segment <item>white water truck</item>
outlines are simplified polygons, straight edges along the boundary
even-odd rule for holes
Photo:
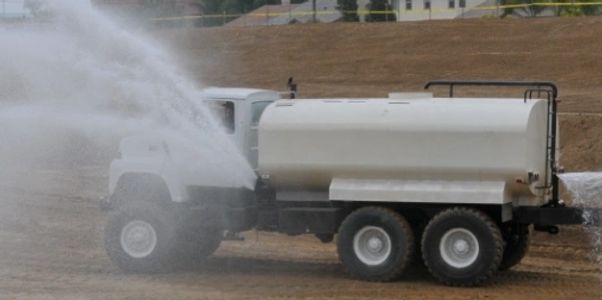
[[[121,145],[121,157],[111,164],[110,195],[103,203],[104,208],[111,211],[105,233],[105,244],[110,259],[123,270],[141,272],[166,270],[177,261],[206,258],[218,248],[222,240],[247,230],[274,231],[292,235],[313,234],[323,242],[336,240],[339,258],[347,272],[355,278],[371,281],[392,281],[404,274],[412,261],[422,261],[435,278],[446,285],[471,286],[486,282],[499,270],[506,270],[519,263],[527,251],[531,229],[558,233],[558,224],[584,224],[583,209],[566,207],[559,198],[558,162],[557,87],[552,82],[432,81],[425,86],[443,85],[449,87],[449,98],[435,98],[426,93],[394,94],[382,99],[280,99],[280,94],[274,91],[226,88],[206,89],[204,101],[219,109],[225,126],[259,176],[254,190],[217,185],[205,176],[185,176],[175,163],[177,146],[163,140],[138,137],[125,138]],[[456,86],[524,87],[527,91],[519,98],[457,98],[452,95]]]

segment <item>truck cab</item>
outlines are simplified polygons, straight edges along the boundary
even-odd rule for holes
[[[245,156],[253,168],[257,169],[258,151],[257,143],[258,135],[258,126],[260,118],[263,112],[268,105],[280,99],[280,94],[274,91],[257,89],[235,88],[208,88],[203,91],[203,98],[201,101],[205,103],[213,113],[225,130],[235,143],[239,149]]]

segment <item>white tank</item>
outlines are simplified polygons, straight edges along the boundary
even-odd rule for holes
[[[536,187],[545,185],[546,157],[547,103],[543,100],[503,99],[442,98],[427,98],[411,100],[405,99],[337,99],[283,100],[269,106],[262,115],[259,127],[259,173],[269,176],[271,184],[278,190],[327,190],[335,180],[358,180],[383,181],[385,185],[393,181],[405,182],[404,188],[408,189],[407,182],[503,182],[503,197],[522,197],[533,198],[542,194]],[[457,185],[455,189],[463,189],[463,185]]]

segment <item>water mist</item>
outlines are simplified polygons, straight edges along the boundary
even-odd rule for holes
[[[149,39],[127,31],[109,18],[91,8],[85,1],[54,0],[48,5],[53,17],[49,22],[23,24],[0,28],[1,43],[0,56],[0,165],[7,176],[43,168],[65,167],[71,169],[84,165],[100,165],[105,167],[116,156],[119,139],[130,135],[151,134],[174,139],[196,152],[195,160],[190,162],[213,178],[217,178],[227,185],[252,187],[255,174],[200,100],[201,96],[197,85],[182,74],[168,54]]]

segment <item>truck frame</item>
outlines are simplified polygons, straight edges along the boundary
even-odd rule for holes
[[[523,206],[511,203],[411,201],[364,201],[348,196],[337,197],[348,185],[363,184],[349,180],[332,179],[331,190],[297,189],[275,191],[269,174],[259,174],[254,190],[199,182],[192,184],[183,183],[177,176],[178,170],[158,165],[153,155],[144,160],[127,154],[112,163],[110,179],[110,196],[102,202],[102,207],[111,212],[105,231],[105,246],[109,256],[115,264],[128,271],[151,272],[170,269],[180,261],[203,260],[217,249],[222,239],[237,237],[238,233],[250,230],[273,231],[291,235],[312,234],[325,243],[336,240],[339,258],[350,275],[359,279],[371,281],[392,281],[404,274],[413,260],[422,260],[433,276],[442,283],[454,286],[472,286],[484,283],[500,270],[506,270],[519,263],[527,252],[530,232],[536,230],[557,234],[559,224],[599,224],[599,212],[587,209],[567,207],[560,199],[558,174],[561,170],[557,158],[558,133],[557,110],[558,87],[553,83],[545,81],[474,81],[438,80],[426,84],[425,89],[435,86],[449,86],[449,97],[453,99],[455,86],[524,87],[524,103],[535,97],[547,101],[546,140],[545,154],[546,174],[529,173],[525,178],[517,178],[517,183],[537,181],[541,175],[546,185],[541,187],[545,203],[535,206]],[[204,102],[230,110],[227,129],[252,166],[257,169],[258,145],[258,126],[263,110],[281,97],[278,92],[246,89],[208,89]],[[153,140],[127,139],[122,142],[122,149],[130,144],[149,143],[148,149],[161,149],[161,143]],[[487,183],[474,182],[476,188],[488,189]],[[585,209],[593,218],[585,219]],[[471,189],[470,181],[463,188]],[[285,101],[275,105],[288,105]],[[292,90],[291,99],[297,94]]]

